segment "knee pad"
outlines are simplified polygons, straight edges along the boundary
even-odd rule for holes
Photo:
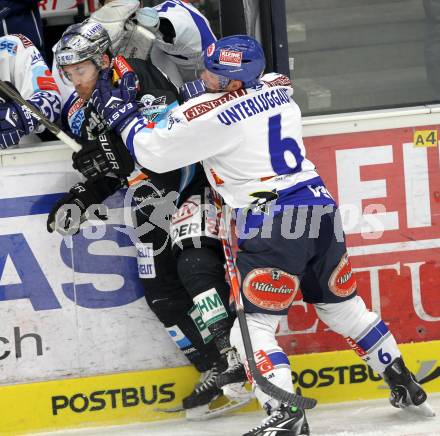
[[[396,358],[400,356],[400,352],[393,336],[386,325],[376,313],[369,311],[361,297],[357,296],[349,300],[344,301],[340,303],[325,303],[315,304],[315,308],[320,319],[334,331],[342,335],[357,354],[368,363],[371,368],[379,373],[383,373],[386,367]]]

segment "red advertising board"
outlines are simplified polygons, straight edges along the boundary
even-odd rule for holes
[[[97,9],[99,5],[98,0],[39,0],[38,4],[42,17],[46,18],[48,17],[68,15],[74,15],[78,13],[78,5],[83,4],[85,8],[85,12],[92,12]]]
[[[330,135],[304,138],[308,156],[316,165],[328,188],[343,210],[343,219],[351,261],[357,278],[359,295],[363,297],[368,307],[378,312],[389,326],[399,343],[426,341],[440,338],[440,158],[437,135],[438,125]],[[281,325],[278,338],[280,343],[289,354],[329,351],[348,348],[345,340],[329,330],[317,317],[313,307],[297,300],[291,308],[286,322]],[[429,143],[419,139],[427,137],[432,138]]]

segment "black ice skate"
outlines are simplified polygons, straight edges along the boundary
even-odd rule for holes
[[[384,379],[389,385],[391,390],[391,394],[389,399],[392,406],[403,409],[407,408],[418,409],[424,416],[435,416],[435,413],[427,401],[427,395],[415,378],[413,374],[407,369],[401,357],[394,360],[385,370],[383,375]]]
[[[216,382],[218,387],[221,388],[226,385],[238,383],[243,384],[247,381],[246,372],[243,364],[239,360],[235,349],[228,350],[227,357],[228,365],[227,369],[218,376]]]
[[[228,394],[217,386],[217,381],[220,373],[225,371],[228,367],[228,362],[234,361],[238,363],[238,359],[232,359],[232,354],[236,353],[234,349],[230,349],[227,354],[223,354],[206,376],[201,381],[196,387],[191,395],[183,400],[183,406],[186,411],[186,418],[189,420],[195,420],[197,421],[209,419],[232,411],[240,408],[249,403],[252,398],[252,394],[245,390],[243,377],[240,378],[240,383],[229,383],[225,388],[228,392]],[[223,399],[218,402],[213,402],[223,393],[224,395]]]
[[[188,396],[184,398],[182,403],[184,409],[190,409],[208,404],[222,394],[222,390],[216,386],[216,380],[219,374],[226,369],[227,365],[226,360],[222,358],[215,362],[212,368],[206,371],[201,373],[200,381],[195,387],[192,393]]]
[[[305,414],[304,410],[292,406],[280,405],[282,406],[265,419],[261,425],[252,429],[242,436],[306,436],[310,434],[308,423]]]

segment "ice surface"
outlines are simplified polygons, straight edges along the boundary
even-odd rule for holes
[[[379,400],[319,405],[307,414],[312,436],[436,436],[440,436],[440,394],[431,394],[430,403],[437,412],[436,418],[425,418],[409,412],[405,412],[392,408],[386,400]],[[155,423],[134,424],[127,426],[110,427],[48,433],[44,433],[45,436],[83,436],[87,435],[99,436],[110,435],[133,436],[211,436],[215,435],[238,436],[259,424],[264,415],[258,412],[244,414],[234,414],[202,422],[190,422],[183,420],[177,420]],[[44,436],[40,432],[38,436]]]

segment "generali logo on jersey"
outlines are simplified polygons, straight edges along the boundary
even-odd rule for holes
[[[222,49],[220,52],[219,60],[219,64],[223,65],[234,66],[241,66],[242,60],[242,56],[243,56],[242,52],[231,50]]]
[[[244,96],[246,93],[246,89],[239,89],[239,90],[227,93],[218,98],[200,103],[192,106],[183,112],[187,120],[190,121],[201,116],[217,107],[222,105],[234,99]]]

